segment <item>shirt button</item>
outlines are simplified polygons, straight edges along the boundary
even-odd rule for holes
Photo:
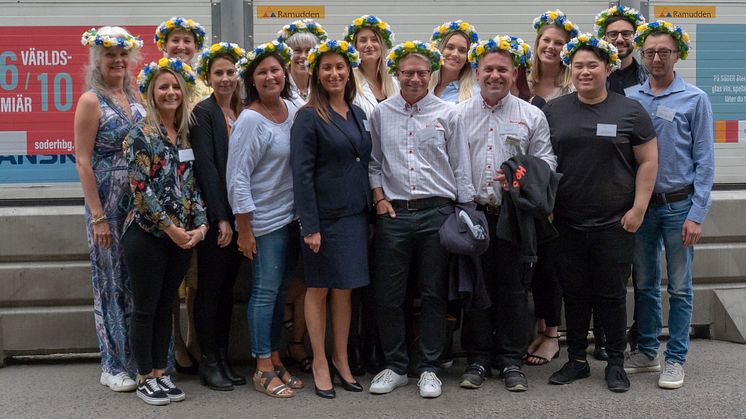
[[[490,133],[491,132],[495,130],[492,128],[489,129]]]
[[[409,132],[409,136],[412,136],[414,134],[411,132]]]
[[[413,185],[412,190],[416,190],[416,186],[415,188]]]
[[[410,171],[414,171],[414,168],[410,168]]]
[[[414,152],[411,150],[409,150],[409,153],[411,154]]]
[[[357,161],[355,162],[360,162],[361,159],[358,157],[357,156],[355,160]]]

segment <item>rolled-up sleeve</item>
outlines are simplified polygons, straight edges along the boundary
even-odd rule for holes
[[[227,183],[228,199],[234,214],[244,214],[253,212],[256,208],[251,188],[251,176],[257,163],[261,159],[266,141],[267,132],[264,126],[249,118],[237,121],[233,128],[230,138],[227,168]]]
[[[550,138],[550,132],[547,120],[543,113],[538,113],[534,119],[534,123],[530,134],[531,134],[529,141],[528,154],[536,157],[546,162],[553,171],[556,170],[557,164],[556,156],[553,150]]]
[[[372,146],[371,159],[368,167],[370,186],[373,189],[380,187],[382,187],[383,182],[382,175],[382,164],[383,156],[381,142],[381,115],[380,108],[375,108],[369,119],[370,123]]]
[[[450,164],[455,178],[457,190],[457,201],[461,203],[469,202],[473,200],[476,193],[471,177],[471,170],[470,157],[468,147],[468,138],[458,133],[461,131],[457,128],[459,117],[458,107],[452,107],[448,112],[442,123],[446,130],[446,146]]]

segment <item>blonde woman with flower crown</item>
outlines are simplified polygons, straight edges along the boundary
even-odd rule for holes
[[[475,28],[467,22],[458,20],[451,22],[447,22],[435,28],[431,37],[431,42],[434,42],[443,55],[444,60],[442,68],[434,72],[431,78],[429,88],[435,95],[448,102],[457,103],[462,102],[479,93],[479,89],[473,70],[467,60],[467,56],[472,44],[478,42],[479,38]]]
[[[348,25],[344,34],[344,39],[352,44],[359,51],[361,63],[358,68],[353,69],[357,86],[357,94],[353,103],[361,107],[368,117],[378,103],[398,93],[398,86],[394,78],[388,74],[386,66],[386,57],[394,42],[394,35],[388,23],[372,15],[363,15]]]
[[[132,313],[132,300],[128,272],[124,263],[120,243],[121,232],[131,197],[122,147],[122,143],[129,129],[146,115],[131,84],[131,67],[136,64],[142,42],[138,37],[131,36],[124,28],[106,26],[85,32],[81,41],[90,48],[86,79],[87,90],[79,99],[74,118],[74,135],[76,146],[76,165],[85,199],[86,226],[92,275],[95,325],[101,356],[101,370],[100,383],[115,391],[133,391],[137,384],[133,381],[136,369],[131,353],[128,329]]]
[[[561,62],[560,53],[564,45],[573,37],[579,33],[579,28],[566,18],[565,14],[559,10],[551,10],[534,19],[533,27],[537,33],[534,48],[535,54],[533,58],[532,70],[529,76],[529,83],[533,95],[541,97],[547,101],[574,91],[570,76],[570,72]]]

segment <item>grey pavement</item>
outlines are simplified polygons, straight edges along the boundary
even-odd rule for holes
[[[746,418],[746,346],[722,341],[693,340],[686,368],[686,383],[680,390],[662,390],[657,387],[658,373],[630,374],[632,388],[628,393],[618,394],[608,391],[603,380],[603,364],[591,359],[592,372],[591,377],[567,386],[552,386],[546,383],[550,374],[560,368],[566,357],[564,345],[560,358],[543,367],[524,367],[531,388],[526,393],[508,393],[498,379],[490,378],[479,390],[463,390],[458,387],[458,379],[464,367],[464,360],[459,358],[452,368],[442,371],[443,395],[438,399],[424,400],[417,395],[416,379],[410,379],[409,384],[387,395],[374,396],[368,393],[348,393],[337,386],[337,400],[324,400],[314,395],[311,376],[300,374],[307,388],[297,392],[294,398],[284,400],[272,399],[258,393],[250,386],[239,387],[233,392],[215,392],[202,387],[196,377],[176,377],[176,381],[188,395],[185,401],[162,407],[147,406],[132,393],[114,393],[98,383],[99,366],[96,360],[14,363],[0,369],[0,418],[86,418],[177,417],[181,418],[300,417],[431,417],[465,418],[484,417],[533,418],[555,417],[582,418]],[[242,373],[250,374],[252,366],[238,366]],[[366,387],[372,377],[368,376],[360,380]]]

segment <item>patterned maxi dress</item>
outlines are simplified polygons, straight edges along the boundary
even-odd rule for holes
[[[120,242],[123,224],[128,213],[131,197],[128,175],[128,167],[123,155],[122,146],[123,140],[134,124],[145,116],[145,109],[131,98],[129,100],[132,119],[116,104],[111,102],[99,92],[93,90],[99,101],[101,114],[92,157],[92,166],[101,203],[107,218],[112,237],[112,245],[110,249],[102,248],[95,244],[93,237],[92,217],[89,207],[85,206],[87,236],[92,273],[95,324],[101,356],[102,371],[115,375],[126,371],[131,377],[135,377],[137,371],[131,351],[128,332],[133,308],[132,297],[127,270],[124,265]]]

